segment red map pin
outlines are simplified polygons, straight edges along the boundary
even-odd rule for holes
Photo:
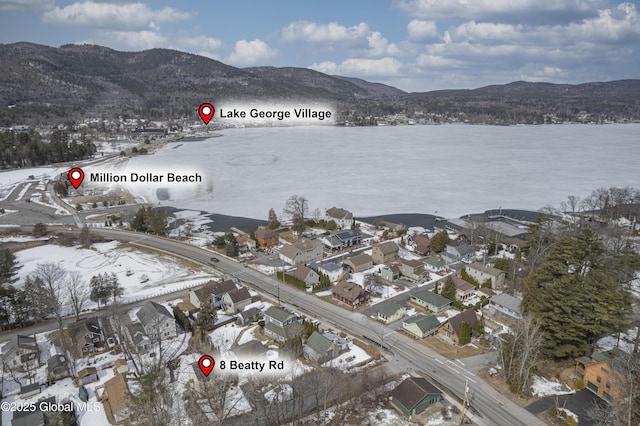
[[[201,104],[198,111],[201,119],[202,119],[206,126],[207,125],[213,117],[215,112],[214,106],[212,104],[208,103],[205,103]]]
[[[210,374],[214,367],[215,363],[214,358],[208,355],[203,355],[199,360],[198,364],[200,369],[204,375],[208,377],[209,373]]]
[[[68,173],[68,178],[74,188],[76,189],[79,187],[83,180],[85,175],[82,169],[77,167],[76,168],[72,168]]]

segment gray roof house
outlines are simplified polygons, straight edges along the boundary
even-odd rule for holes
[[[242,311],[247,305],[251,303],[252,298],[247,288],[241,287],[230,291],[223,296],[223,301],[226,311],[233,313],[238,313]]]
[[[287,273],[305,283],[306,288],[310,288],[314,285],[319,283],[319,277],[318,273],[308,267],[303,265],[300,265],[293,270]]]
[[[280,259],[291,265],[307,264],[316,261],[321,260],[323,256],[322,244],[316,240],[303,239],[302,241],[292,244],[286,244],[280,249],[279,254]]]
[[[427,308],[430,312],[438,313],[447,309],[451,305],[452,301],[428,290],[423,288],[418,288],[420,289],[415,290],[410,293],[412,302],[422,307]]]
[[[303,347],[303,354],[305,358],[318,365],[320,365],[332,359],[338,355],[338,350],[333,341],[324,336],[316,330],[309,337]]]
[[[387,324],[400,320],[404,316],[407,308],[392,300],[384,302],[379,305],[376,318],[381,321]]]
[[[505,272],[499,269],[492,267],[490,267],[478,262],[474,262],[469,265],[465,265],[465,271],[479,283],[482,284],[487,280],[491,280],[491,288],[500,288],[503,286],[505,278]]]
[[[52,356],[51,356],[47,362],[47,376],[49,380],[53,381],[68,377],[70,376],[68,368],[67,358],[61,354],[57,354]]]
[[[522,312],[520,308],[521,300],[513,296],[509,295],[505,293],[502,293],[490,299],[490,301],[486,308],[493,311],[494,313],[498,313],[504,315],[513,319],[518,319],[522,318]]]
[[[475,255],[474,251],[468,244],[455,242],[446,245],[444,250],[441,254],[444,259],[451,262],[462,261],[471,261]]]
[[[339,229],[352,229],[354,222],[354,218],[352,212],[346,210],[341,208],[333,207],[326,210],[324,219],[327,223],[332,219],[336,224]]]
[[[264,316],[265,323],[264,332],[265,336],[279,342],[284,342],[298,333],[302,328],[302,327],[298,320],[297,316],[283,308],[274,306],[271,306],[265,311]]]
[[[148,301],[140,308],[136,314],[146,333],[152,340],[159,339],[174,338],[177,334],[177,325],[174,316],[164,306],[154,302]]]
[[[209,281],[200,288],[194,291],[189,291],[190,302],[198,309],[202,308],[200,307],[207,299],[215,309],[221,309],[223,304],[222,297],[228,292],[235,289],[236,287],[235,283],[231,280],[226,280],[221,282]]]
[[[126,330],[129,340],[133,346],[133,348],[137,354],[144,354],[152,348],[150,337],[149,339],[141,323],[135,322],[127,325]]]
[[[392,391],[390,399],[392,404],[405,416],[410,418],[414,415],[419,414],[432,405],[442,400],[443,396],[441,391],[425,379],[420,377],[410,377],[406,379]]]
[[[350,230],[340,231],[330,235],[321,239],[324,245],[329,248],[334,250],[346,248],[353,246],[362,242],[362,236],[361,231],[357,229]]]
[[[418,314],[408,318],[403,321],[403,329],[412,335],[420,339],[436,333],[440,325],[440,323],[436,317],[431,315]]]

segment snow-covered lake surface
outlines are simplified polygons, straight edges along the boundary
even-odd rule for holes
[[[159,186],[142,187],[128,184],[131,191],[154,203],[224,214],[264,219],[272,206],[279,214],[287,199],[294,194],[304,195],[310,201],[310,211],[337,206],[351,210],[358,216],[407,212],[428,213],[451,217],[498,207],[536,210],[548,204],[557,205],[571,195],[585,196],[600,186],[640,186],[637,165],[640,159],[640,124],[619,125],[564,125],[508,127],[457,125],[360,128],[314,127],[231,129],[220,132],[223,136],[202,141],[171,143],[154,155],[133,157],[124,168],[126,172],[192,170],[202,174],[203,182],[199,184],[177,185],[158,191]]]

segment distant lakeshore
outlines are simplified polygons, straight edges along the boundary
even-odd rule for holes
[[[392,214],[364,217],[356,217],[356,220],[368,223],[374,223],[380,221],[404,225],[407,227],[421,227],[426,229],[433,230],[438,224],[442,225],[447,219],[432,214],[416,213],[396,213]],[[232,216],[201,211],[201,214],[211,219],[211,223],[205,225],[211,232],[226,232],[232,228],[236,228],[248,233],[255,230],[260,226],[266,226],[269,221],[238,216]],[[538,212],[526,210],[512,209],[494,209],[479,213],[471,213],[468,215],[503,215],[517,220],[528,221],[534,221],[538,214]],[[177,208],[168,206],[163,208],[170,214],[184,210]]]

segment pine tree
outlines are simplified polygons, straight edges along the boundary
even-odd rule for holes
[[[630,295],[624,286],[620,284],[607,264],[607,255],[603,242],[587,227],[576,233],[566,236],[553,246],[549,254],[536,271],[529,276],[526,284],[522,308],[540,321],[545,340],[545,353],[556,358],[576,357],[591,352],[597,340],[603,336],[621,329],[625,325],[630,309]]]
[[[208,300],[201,305],[200,310],[197,315],[197,318],[194,325],[202,331],[212,331],[217,319],[217,312]]]
[[[470,343],[471,339],[471,331],[470,324],[464,321],[463,320],[460,327],[460,331],[459,344],[462,345],[469,343]]]
[[[0,289],[7,285],[11,285],[17,281],[17,275],[18,271],[22,266],[18,264],[16,257],[9,249],[4,249],[0,251]]]
[[[434,235],[434,236],[431,240],[431,248],[435,253],[439,253],[443,251],[445,247],[450,241],[447,231],[443,230]]]
[[[273,208],[270,208],[268,214],[268,228],[272,230],[278,229],[280,227],[280,223],[277,218],[277,214]]]
[[[441,291],[441,296],[446,298],[452,301],[456,301],[456,287],[454,282],[451,276],[448,276],[445,282]]]

